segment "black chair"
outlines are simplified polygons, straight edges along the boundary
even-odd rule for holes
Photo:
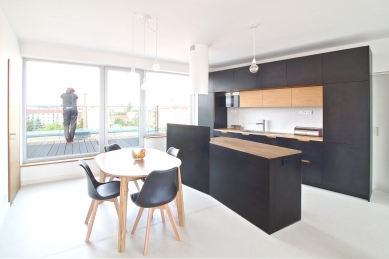
[[[98,182],[93,175],[91,170],[86,162],[82,159],[80,159],[79,164],[85,171],[87,177],[88,191],[89,197],[93,199],[87,215],[85,222],[87,225],[91,217],[91,220],[89,224],[87,235],[85,241],[88,242],[91,234],[92,229],[98,206],[105,201],[110,201],[114,203],[116,210],[119,216],[119,206],[117,198],[120,194],[120,182],[116,181],[111,182],[103,183]]]
[[[168,154],[172,156],[177,157],[179,151],[180,150],[173,147],[171,147],[165,152]],[[140,180],[144,182],[145,182],[145,179],[147,178],[143,178],[143,179]]]
[[[104,151],[107,152],[113,151],[116,150],[120,150],[121,148],[119,144],[113,143],[115,144],[111,144],[104,147]],[[140,191],[140,188],[136,180],[133,181],[138,191]],[[112,180],[116,177],[115,176],[111,176],[109,180],[109,182],[114,181]],[[117,177],[116,178],[120,179],[121,178]]]
[[[104,147],[105,152],[107,152],[121,149],[120,145],[119,145],[115,143],[113,144],[111,144]]]
[[[178,188],[178,170],[176,167],[171,169],[151,172],[146,179],[141,191],[130,195],[131,199],[136,205],[140,207],[138,214],[131,233],[134,234],[144,209],[145,208],[149,208],[144,248],[144,255],[146,255],[147,251],[150,227],[153,211],[156,209],[166,210],[178,241],[182,241],[174,220],[172,212],[168,203],[174,200],[177,194]]]

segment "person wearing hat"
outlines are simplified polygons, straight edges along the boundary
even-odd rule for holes
[[[63,106],[63,118],[64,132],[64,136],[67,142],[73,142],[74,137],[76,128],[77,118],[78,114],[77,103],[78,96],[74,93],[75,91],[74,89],[70,87],[66,89],[66,93],[63,93],[60,97],[62,98],[62,102],[61,106]]]

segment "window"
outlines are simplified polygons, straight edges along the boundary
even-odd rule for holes
[[[156,72],[146,72],[146,76],[148,85],[148,89],[146,92],[146,133],[150,134],[155,133],[165,133],[167,129],[167,123],[187,124],[191,124],[193,116],[192,115],[192,104],[193,102],[192,97],[189,93],[189,76],[187,75],[176,74]]]
[[[100,68],[98,67],[69,64],[28,60],[25,64],[25,95],[26,115],[25,134],[26,144],[25,155],[26,159],[46,159],[52,157],[78,155],[99,152],[100,116]],[[64,134],[64,121],[61,94],[65,93],[68,87],[74,88],[78,98],[77,102],[76,129],[73,143],[67,143]]]
[[[96,66],[34,60],[24,60],[25,68],[24,72],[25,76],[23,101],[25,110],[24,119],[24,162],[31,162],[64,159],[71,157],[81,157],[99,153],[106,144],[117,143],[123,148],[139,147],[144,134],[165,133],[167,128],[167,123],[191,124],[193,120],[193,98],[189,93],[189,79],[188,75],[157,72],[146,72],[147,80],[150,86],[148,91],[140,91],[140,79],[143,75],[142,71],[134,77],[130,73],[130,69],[108,68]],[[74,88],[78,98],[75,136],[73,142],[66,142],[64,131],[64,112],[61,96],[68,87]]]

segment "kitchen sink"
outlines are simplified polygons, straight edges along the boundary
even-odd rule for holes
[[[275,134],[280,135],[289,134],[287,133],[273,132],[265,131],[249,130],[240,130],[243,132],[250,132],[255,133],[270,134]]]

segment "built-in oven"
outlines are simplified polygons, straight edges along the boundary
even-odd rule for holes
[[[240,103],[239,97],[239,92],[231,92],[227,93],[222,93],[216,96],[216,107],[239,107]]]

